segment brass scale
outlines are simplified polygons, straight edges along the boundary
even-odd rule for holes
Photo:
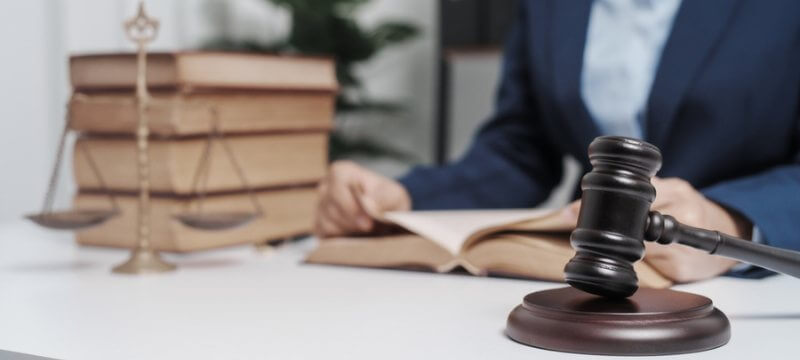
[[[219,128],[217,113],[214,107],[209,107],[213,119],[207,140],[193,179],[193,192],[200,195],[195,212],[188,208],[185,212],[173,215],[175,219],[184,225],[195,229],[212,231],[230,229],[244,225],[262,216],[263,210],[251,188],[239,163]],[[145,12],[144,1],[140,1],[136,15],[124,22],[127,37],[137,45],[137,58],[136,99],[138,118],[136,136],[137,144],[138,188],[137,240],[127,261],[113,268],[113,272],[126,274],[157,273],[175,270],[176,266],[163,260],[151,244],[150,219],[150,181],[148,143],[149,133],[147,109],[151,100],[147,89],[146,76],[147,45],[155,39],[160,23]],[[70,112],[67,110],[66,123],[61,136],[42,211],[25,217],[43,227],[52,229],[73,231],[100,225],[121,213],[114,195],[106,186],[89,150],[83,145],[75,148],[87,161],[100,187],[101,192],[108,196],[111,209],[75,209],[56,211],[52,209],[67,136],[70,131]],[[205,198],[205,185],[209,173],[210,153],[215,140],[220,143],[223,150],[233,166],[237,176],[250,197],[253,209],[249,211],[233,212],[217,212],[203,211],[202,204]]]

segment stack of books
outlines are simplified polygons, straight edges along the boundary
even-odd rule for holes
[[[310,231],[316,199],[315,186],[324,175],[327,164],[328,135],[333,123],[335,96],[338,87],[333,62],[326,59],[226,53],[186,52],[149,54],[147,60],[147,83],[151,98],[147,110],[150,131],[151,235],[153,246],[158,250],[183,252],[244,243],[256,243],[300,235]],[[76,145],[88,150],[93,161],[76,151],[73,160],[73,171],[79,192],[75,199],[76,208],[109,208],[108,191],[115,194],[122,214],[102,225],[79,232],[76,239],[82,244],[131,248],[135,244],[138,190],[136,132],[138,121],[135,88],[137,65],[135,54],[74,55],[70,62],[71,83],[74,91],[70,101],[71,129],[81,133]],[[196,230],[181,224],[172,216],[187,211],[197,211],[195,205],[202,200],[202,211],[254,211],[246,186],[240,180],[223,147],[215,142],[206,158],[203,153],[215,123],[229,145],[264,212],[262,217],[240,228],[221,231]],[[195,175],[202,164],[208,165],[207,175],[202,183],[203,195],[194,184]],[[106,186],[95,177],[91,166],[97,166]]]

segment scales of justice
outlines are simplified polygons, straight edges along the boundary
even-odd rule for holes
[[[263,210],[254,194],[236,157],[219,129],[216,108],[209,107],[212,117],[207,140],[196,169],[193,184],[193,192],[200,197],[195,210],[187,208],[184,212],[173,215],[176,220],[191,228],[209,231],[229,229],[244,225],[262,216]],[[135,90],[138,120],[136,134],[137,147],[138,205],[136,242],[127,261],[113,268],[112,272],[126,274],[157,273],[175,270],[176,266],[163,260],[151,242],[150,219],[150,185],[148,107],[151,101],[147,87],[147,45],[156,39],[160,22],[146,14],[143,1],[139,3],[137,15],[123,22],[127,37],[137,45],[137,72]],[[109,198],[110,209],[75,209],[56,211],[52,209],[67,136],[70,131],[70,112],[68,108],[66,122],[61,136],[42,211],[26,217],[42,227],[59,230],[73,231],[100,225],[121,214],[115,196],[106,186],[102,176],[88,148],[80,145],[75,148],[87,161],[100,186],[100,191]],[[202,206],[205,196],[205,185],[209,174],[210,152],[215,141],[219,143],[232,165],[243,187],[249,195],[253,209],[249,211],[219,212],[203,211]]]

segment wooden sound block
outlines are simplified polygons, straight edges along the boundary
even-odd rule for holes
[[[677,291],[662,289],[640,289],[628,299],[610,299],[586,293],[571,287],[566,287],[530,293],[524,298],[523,303],[515,308],[508,317],[506,332],[511,339],[524,344],[546,349],[576,353],[614,355],[659,355],[698,352],[715,348],[726,344],[730,337],[730,326],[727,317],[713,305],[711,300],[703,296]]]

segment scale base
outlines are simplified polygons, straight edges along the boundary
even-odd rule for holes
[[[664,289],[640,289],[629,299],[609,299],[592,295],[570,287],[530,293],[509,315],[505,333],[512,339],[523,344],[551,350],[576,353],[608,355],[661,355],[697,352],[712,349],[726,344],[730,338],[730,326],[727,317],[715,307],[710,299],[699,295]]]
[[[112,269],[112,273],[125,274],[135,274],[158,273],[173,271],[176,269],[176,265],[165,262],[157,252],[151,249],[147,250],[137,248],[132,250],[130,258],[124,263],[117,266]]]

